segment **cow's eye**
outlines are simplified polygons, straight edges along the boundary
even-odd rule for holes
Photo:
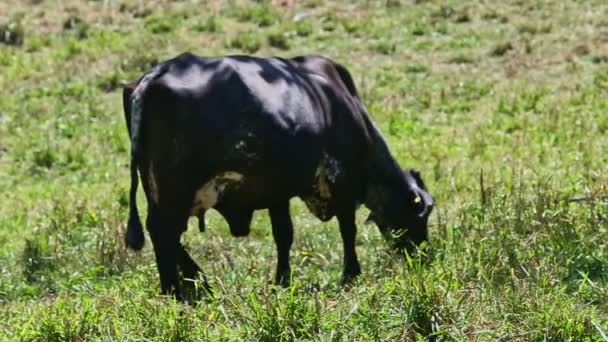
[[[415,203],[417,204],[421,202],[421,198],[420,196],[416,196],[414,200],[414,204]]]

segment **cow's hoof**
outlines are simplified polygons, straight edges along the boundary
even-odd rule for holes
[[[183,303],[188,305],[195,306],[202,300],[208,300],[214,298],[213,292],[211,287],[205,280],[183,279],[182,282],[181,291],[176,295],[176,299]]]
[[[199,230],[201,233],[205,231],[206,226],[204,216],[199,216],[198,219],[199,226]]]
[[[281,287],[286,288],[290,287],[290,279],[289,275],[285,275],[279,278],[278,276],[275,280],[274,284]]]
[[[341,283],[344,286],[350,286],[354,284],[360,274],[360,270],[356,270],[354,271],[348,272],[344,272]]]
[[[245,237],[249,235],[250,231],[248,230],[231,230],[232,235],[235,237]]]

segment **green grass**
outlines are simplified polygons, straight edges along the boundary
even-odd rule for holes
[[[0,3],[0,308],[0,339],[8,341],[111,340],[238,341],[242,340],[403,341],[417,340],[602,341],[608,333],[608,162],[608,70],[606,45],[608,5],[600,0],[573,2],[520,0],[484,2],[447,0],[322,2],[304,1],[294,7],[282,7],[270,1],[68,1],[8,1]],[[267,212],[255,213],[251,235],[243,240],[231,237],[226,223],[212,211],[206,234],[197,233],[194,220],[183,241],[208,275],[216,295],[191,308],[158,295],[158,278],[150,242],[140,254],[126,250],[123,241],[127,210],[129,144],[122,111],[120,83],[135,78],[156,63],[186,50],[205,55],[240,53],[289,56],[320,52],[349,67],[367,106],[402,166],[419,168],[438,204],[431,218],[429,255],[402,260],[393,257],[375,227],[362,224],[368,210],[359,210],[357,248],[364,274],[351,288],[340,287],[342,253],[337,223],[319,223],[296,198],[291,202],[296,234],[292,251],[293,285],[289,290],[271,287],[276,259]]]

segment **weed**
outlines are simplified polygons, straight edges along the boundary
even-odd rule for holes
[[[287,50],[290,48],[289,43],[287,38],[283,33],[279,32],[275,32],[271,33],[267,36],[268,44],[273,47],[282,50]]]
[[[433,23],[437,23],[449,19],[453,19],[453,22],[458,23],[467,23],[471,21],[471,18],[469,14],[466,9],[456,9],[451,6],[447,5],[441,5],[440,8],[432,12],[430,16]]]
[[[281,18],[278,12],[277,12],[268,4],[259,4],[253,6],[240,8],[236,9],[232,14],[238,20],[242,22],[251,22],[255,24],[260,27],[267,27],[279,22]]]
[[[156,16],[149,16],[146,17],[144,26],[149,32],[157,34],[168,33],[173,31],[177,28],[178,24],[178,20],[174,17]]]
[[[43,282],[45,273],[53,270],[52,258],[50,254],[48,243],[48,237],[43,233],[37,232],[33,238],[25,239],[25,245],[22,253],[23,275],[26,281],[30,283],[39,282]]]
[[[339,18],[333,14],[330,14],[323,17],[322,24],[321,26],[324,31],[330,32],[334,31],[338,27],[338,23],[340,22]]]
[[[63,27],[64,31],[68,32],[72,34],[79,39],[84,39],[88,37],[89,25],[81,18],[75,15],[70,15],[70,17],[64,22]]]
[[[49,47],[51,45],[52,41],[49,36],[35,35],[30,35],[26,44],[27,53],[28,52],[35,52],[39,51],[43,48],[45,47]]]
[[[321,0],[305,0],[303,5],[307,8],[313,8],[318,7],[324,2]]]
[[[235,49],[241,50],[248,53],[254,53],[259,50],[261,46],[261,42],[259,36],[251,33],[242,33],[234,37],[228,41],[227,47]]]
[[[596,55],[591,58],[592,63],[599,64],[603,64],[608,63],[608,55]]]
[[[456,12],[453,7],[452,7],[448,5],[441,5],[440,8],[435,11],[434,10],[431,14],[431,18],[436,19],[434,20],[448,19],[452,17],[455,13]]]
[[[490,11],[483,14],[482,14],[481,18],[487,21],[497,21],[501,23],[505,23],[509,22],[509,18],[507,16],[501,15],[494,11]]]
[[[274,341],[278,340],[282,341],[291,340],[310,339],[314,337],[319,331],[320,324],[319,319],[319,309],[314,297],[309,299],[304,299],[296,285],[291,289],[282,293],[278,294],[277,302],[265,296],[261,298],[254,296],[248,296],[247,301],[248,307],[251,313],[248,316],[253,318],[253,326],[260,341]]]
[[[459,23],[467,23],[471,21],[472,20],[470,16],[467,12],[464,12],[460,13],[455,17],[454,22]]]
[[[121,3],[118,10],[122,13],[126,13],[130,14],[135,18],[145,18],[152,14],[153,10],[151,6],[147,6],[143,3],[136,4],[134,3]]]
[[[401,7],[401,1],[399,0],[386,0],[385,5],[387,8],[391,9],[391,8],[393,9]]]
[[[464,55],[457,55],[450,58],[449,58],[448,62],[454,64],[475,64],[476,62],[474,58],[470,56]]]
[[[57,162],[58,158],[55,151],[53,150],[51,146],[45,146],[33,151],[33,163],[36,168],[50,169]]]
[[[306,37],[311,35],[313,31],[313,29],[312,24],[306,21],[301,21],[297,22],[295,27],[297,36]]]
[[[527,23],[520,26],[519,25],[518,31],[523,34],[535,35],[540,34],[547,34],[551,32],[552,28],[553,27],[549,24],[539,24]]]
[[[505,55],[507,52],[513,50],[514,48],[511,42],[504,42],[494,46],[490,52],[490,55],[493,56],[497,57]]]
[[[372,46],[372,50],[385,55],[390,55],[395,53],[396,51],[396,43],[395,43],[391,41],[383,40],[379,40],[381,41],[376,41]]]
[[[100,89],[106,92],[111,92],[117,89],[121,86],[122,78],[118,73],[111,73],[107,75],[100,77],[97,84]]]
[[[428,73],[429,71],[428,67],[424,66],[426,65],[418,64],[411,64],[407,66],[406,65],[405,71],[408,73]]]
[[[126,58],[121,61],[121,65],[122,69],[129,71],[136,71],[140,73],[145,72],[149,70],[154,66],[160,62],[159,58],[150,51],[141,51],[129,57]]]
[[[198,21],[193,25],[192,29],[198,32],[202,32],[217,33],[222,32],[222,28],[220,19],[216,16],[211,16],[204,20]]]
[[[413,27],[411,33],[415,36],[421,36],[425,34],[427,30],[427,28],[425,24],[420,22],[416,22]]]
[[[359,20],[355,19],[344,19],[346,20],[342,20],[342,25],[345,31],[351,34],[353,34],[360,30],[361,30],[361,25]]]
[[[588,55],[591,52],[589,47],[586,45],[577,45],[573,50],[574,53],[580,56]]]

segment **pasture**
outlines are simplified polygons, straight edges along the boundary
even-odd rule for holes
[[[476,341],[608,341],[608,2],[601,0],[573,1],[541,0],[477,1],[435,0],[328,1],[160,0],[153,1],[3,0],[0,4],[0,268],[0,339],[32,341],[411,341],[415,340]],[[430,219],[428,254],[402,259],[393,256],[375,226],[363,225],[368,209],[359,209],[357,247],[363,275],[350,287],[341,287],[342,245],[336,219],[324,224],[312,216],[298,198],[291,201],[295,233],[291,256],[293,277],[290,289],[273,287],[276,253],[267,212],[256,211],[248,238],[234,238],[218,213],[209,213],[206,233],[200,234],[193,218],[183,241],[207,275],[216,295],[192,307],[158,295],[158,276],[149,239],[141,252],[126,250],[123,237],[127,218],[129,175],[129,141],[122,111],[121,82],[134,79],[155,64],[184,51],[205,55],[246,54],[289,56],[316,52],[344,64],[352,73],[363,100],[401,165],[419,169],[437,205]],[[140,212],[145,212],[144,194],[139,190]]]

